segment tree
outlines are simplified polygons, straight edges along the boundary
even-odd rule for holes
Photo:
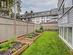
[[[32,9],[31,12],[32,13],[33,13]]]
[[[29,12],[25,11],[25,15],[26,14]]]
[[[0,10],[1,12],[4,11],[2,12],[6,14],[9,15],[9,13],[13,10],[11,8],[14,4],[14,0],[0,0]],[[2,5],[3,2],[4,5]],[[6,7],[6,11],[5,9]]]
[[[1,0],[0,1],[0,9],[1,7]]]

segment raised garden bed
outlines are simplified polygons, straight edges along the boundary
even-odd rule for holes
[[[19,42],[15,41],[6,41],[8,42],[4,42],[0,44],[0,55],[11,55],[23,46],[23,44]]]
[[[21,36],[17,37],[16,41],[21,43],[24,44],[21,48],[17,49],[17,52],[16,49],[13,49],[12,55],[19,55],[20,54],[25,50],[34,42],[35,42],[35,40],[39,37],[41,33],[36,33],[38,32],[34,33],[30,33],[27,35],[28,34]]]
[[[42,34],[40,33],[33,34],[31,33],[28,35],[32,35],[32,38],[28,37],[30,36],[25,35],[21,37],[21,36],[17,38],[17,41],[22,43],[26,45],[23,45],[22,47],[12,54],[13,55],[18,55],[22,53],[24,51],[31,45],[32,45],[32,43],[36,41],[36,39]]]
[[[12,54],[13,55],[19,55],[30,46],[26,45],[28,44],[22,46],[22,47]]]
[[[37,32],[33,33],[30,33],[25,36],[28,38],[33,38],[39,35],[39,33],[35,33]]]
[[[31,45],[39,36],[41,33],[35,33],[37,32],[33,33],[30,33],[23,36],[17,37],[17,41],[23,43],[23,44],[27,44]]]

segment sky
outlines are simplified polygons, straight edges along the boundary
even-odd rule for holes
[[[21,6],[21,12],[22,14],[26,12],[25,11],[31,12],[30,11],[32,10],[34,12],[47,11],[54,8],[57,8],[57,2],[59,1],[55,0],[20,0],[22,1]]]

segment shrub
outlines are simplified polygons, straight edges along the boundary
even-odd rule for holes
[[[0,51],[5,51],[10,48],[12,47],[12,43],[11,42],[13,41],[7,41],[9,42],[1,43],[0,46]]]
[[[12,52],[13,54],[16,50],[14,47],[12,50]]]
[[[41,32],[45,31],[44,30],[42,26],[40,28]]]
[[[36,33],[35,32],[31,32],[33,33],[28,34],[29,39],[30,38],[35,37]]]
[[[34,31],[40,33],[44,31],[43,27],[42,26],[37,30],[37,29]]]
[[[40,30],[36,30],[36,32],[40,33],[42,31]]]
[[[2,48],[1,47],[0,52],[3,52],[7,50],[9,48]]]
[[[34,33],[31,33],[27,35],[29,36],[27,37],[32,38],[34,34]]]

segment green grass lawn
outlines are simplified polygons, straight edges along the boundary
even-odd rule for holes
[[[70,55],[69,50],[69,48],[65,45],[63,41],[60,41],[62,40],[58,37],[58,33],[56,32],[51,31],[47,32],[48,31],[44,32],[43,33],[36,41],[36,42],[31,45],[26,51],[21,54],[22,55]]]

